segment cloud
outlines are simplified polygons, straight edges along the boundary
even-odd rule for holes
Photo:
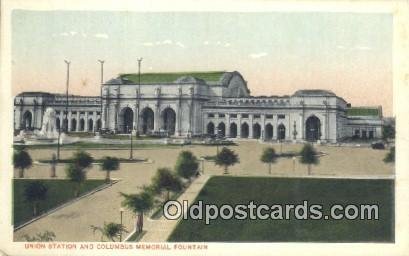
[[[259,53],[255,53],[249,54],[249,57],[255,59],[267,56],[268,54],[265,52],[261,52]]]
[[[93,35],[95,36],[94,37],[98,38],[107,39],[108,39],[108,35],[104,33],[98,33]]]
[[[372,48],[368,46],[355,46],[355,49],[358,50],[366,50],[364,51],[368,50],[372,50]]]
[[[211,45],[218,46],[229,47],[232,45],[228,42],[224,42],[220,41],[213,42],[205,41],[204,40],[203,45]]]
[[[151,42],[145,42],[143,43],[142,44],[142,45],[147,46],[151,46],[155,45]]]
[[[184,44],[180,42],[176,42],[176,45],[182,48],[185,48],[185,45]]]
[[[226,43],[225,42],[224,47],[230,47],[231,44],[230,43]]]
[[[67,32],[63,32],[58,35],[63,36],[68,36],[71,34]]]
[[[343,45],[337,45],[336,48],[339,49],[345,49],[347,48]]]
[[[209,45],[209,41],[204,41],[203,44],[205,45]]]

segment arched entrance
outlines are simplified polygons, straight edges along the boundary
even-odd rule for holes
[[[84,131],[85,129],[85,120],[82,118],[81,117],[79,124],[79,131]]]
[[[271,140],[273,137],[273,127],[270,123],[266,125],[265,128],[265,139],[267,140]]]
[[[144,108],[141,113],[141,124],[142,134],[150,134],[154,129],[154,113],[152,109],[148,107],[146,108]]]
[[[27,110],[24,114],[23,117],[23,126],[22,128],[26,130],[31,130],[32,128],[32,114],[31,112]]]
[[[94,120],[90,119],[88,121],[88,131],[92,132],[93,130],[93,121]]]
[[[278,130],[277,133],[278,131],[277,138],[279,140],[285,140],[286,134],[286,129],[284,125],[282,124],[280,124],[277,129]]]
[[[236,138],[237,136],[237,127],[236,123],[231,123],[230,126],[230,137],[232,138]]]
[[[249,134],[249,127],[247,123],[243,123],[241,126],[241,138],[248,138]]]
[[[219,138],[225,137],[225,125],[222,121],[221,123],[219,123],[218,127],[218,131],[217,133]]]
[[[100,131],[102,127],[102,124],[101,119],[98,119],[96,123],[97,127],[97,130]]]
[[[173,135],[175,134],[176,118],[176,114],[174,110],[172,108],[168,107],[162,112],[163,122],[163,129],[168,132],[169,135]]]
[[[261,137],[261,126],[257,123],[256,122],[253,126],[253,138],[258,139]]]
[[[132,131],[133,127],[133,117],[134,115],[133,111],[130,107],[126,107],[121,110],[121,111],[118,130],[124,133],[129,133]]]
[[[313,115],[314,116],[310,116],[306,121],[306,140],[312,142],[319,140],[321,136],[321,130],[320,132],[321,126],[321,124],[319,118]]]
[[[56,125],[55,123],[57,131],[60,130],[61,126],[60,128],[60,118],[59,117],[55,119]]]
[[[74,117],[71,121],[71,129],[69,130],[73,131],[76,131],[77,126],[77,122],[75,118]]]
[[[214,135],[214,131],[215,127],[213,123],[214,122],[209,122],[207,125],[207,134],[210,135]]]

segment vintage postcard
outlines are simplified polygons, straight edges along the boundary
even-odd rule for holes
[[[2,86],[1,90],[2,184],[1,252],[5,255],[147,255],[268,254],[293,255],[297,254],[326,255],[334,253],[353,255],[409,255],[408,239],[408,165],[407,106],[409,4],[397,1],[355,2],[331,2],[223,1],[211,3],[190,1],[103,1],[66,4],[58,1],[3,1],[2,6]]]

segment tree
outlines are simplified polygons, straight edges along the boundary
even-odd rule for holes
[[[386,155],[383,161],[386,163],[394,163],[395,161],[395,147],[393,147],[395,146],[391,147],[389,152]]]
[[[382,131],[382,139],[386,142],[389,140],[387,139],[391,139],[395,138],[395,130],[394,126],[393,126],[389,124],[390,125],[387,125],[383,126]]]
[[[192,176],[196,175],[198,171],[199,165],[199,163],[197,159],[193,154],[192,152],[188,151],[182,151],[179,155],[176,162],[175,169],[178,175],[182,177],[190,180]]]
[[[106,171],[106,182],[109,183],[110,183],[110,173],[111,171],[115,171],[119,169],[119,159],[115,157],[111,157],[107,156],[102,159],[102,163],[101,168],[102,170]]]
[[[21,149],[14,152],[13,157],[13,164],[15,168],[19,169],[19,178],[24,178],[24,170],[31,167],[32,165],[32,160],[29,154],[25,149]]]
[[[176,192],[181,191],[182,187],[182,183],[179,177],[173,173],[171,171],[169,168],[159,168],[157,171],[156,175],[152,178],[152,183],[153,187],[156,192],[162,192],[160,191],[165,190],[167,191],[167,195],[166,199],[169,200],[170,198],[170,191]]]
[[[224,168],[224,174],[227,174],[228,172],[228,167],[233,165],[239,162],[239,159],[237,154],[233,151],[226,147],[223,147],[221,151],[217,154],[215,160],[215,164]]]
[[[42,182],[40,181],[32,181],[27,184],[24,189],[24,196],[26,201],[32,204],[33,210],[33,216],[37,216],[38,212],[39,203],[47,198],[48,187]]]
[[[274,148],[270,147],[264,149],[260,159],[263,163],[267,163],[269,167],[269,174],[271,174],[271,165],[276,162],[276,160],[278,156],[275,152]]]
[[[317,154],[315,150],[311,144],[305,144],[301,150],[300,153],[300,162],[303,164],[307,164],[308,168],[308,175],[312,174],[311,173],[311,165],[313,164],[315,165],[319,163],[319,158],[318,160]]]
[[[80,192],[81,185],[85,182],[86,178],[86,175],[84,171],[77,165],[73,163],[70,163],[66,168],[66,174],[68,179],[73,182],[77,185],[74,191],[74,196],[77,197],[79,196]]]
[[[57,159],[55,154],[53,152],[51,162],[51,168],[50,177],[56,177],[56,169]]]
[[[137,216],[136,219],[135,224],[135,228],[140,234],[143,230],[143,217],[144,213],[150,210],[154,205],[154,199],[152,194],[148,191],[145,190],[138,194],[130,194],[120,193],[124,198],[123,202],[122,200],[122,205],[130,210]]]
[[[81,169],[83,170],[90,167],[93,161],[93,160],[92,156],[88,153],[84,151],[80,150],[80,151],[75,152],[72,158],[72,162],[76,165]]]
[[[105,237],[110,240],[110,241],[115,242],[115,238],[120,238],[122,233],[124,232],[128,232],[122,224],[114,223],[113,222],[107,223],[104,222],[104,223],[103,227],[99,227],[92,225],[90,226],[93,231],[94,235],[96,231],[99,231],[101,234],[101,240],[102,242],[104,237]]]
[[[27,240],[25,241],[32,242],[36,241],[45,242],[49,242],[54,240],[56,236],[54,232],[46,230],[46,231],[42,233],[38,233],[34,236],[32,236],[32,237],[26,234],[23,237]]]

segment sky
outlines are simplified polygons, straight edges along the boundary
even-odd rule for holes
[[[300,89],[329,89],[355,106],[369,105],[373,106],[382,105],[385,117],[392,115],[392,18],[391,14],[345,13],[285,13],[269,12],[247,13],[213,12],[144,12],[68,11],[36,11],[14,10],[12,17],[12,77],[13,95],[25,91],[65,92],[66,66],[65,59],[70,61],[70,93],[84,95],[99,95],[100,81],[100,65],[98,59],[104,59],[104,81],[123,73],[138,72],[137,59],[142,57],[142,72],[219,71],[239,71],[247,82],[252,95],[290,95]]]

